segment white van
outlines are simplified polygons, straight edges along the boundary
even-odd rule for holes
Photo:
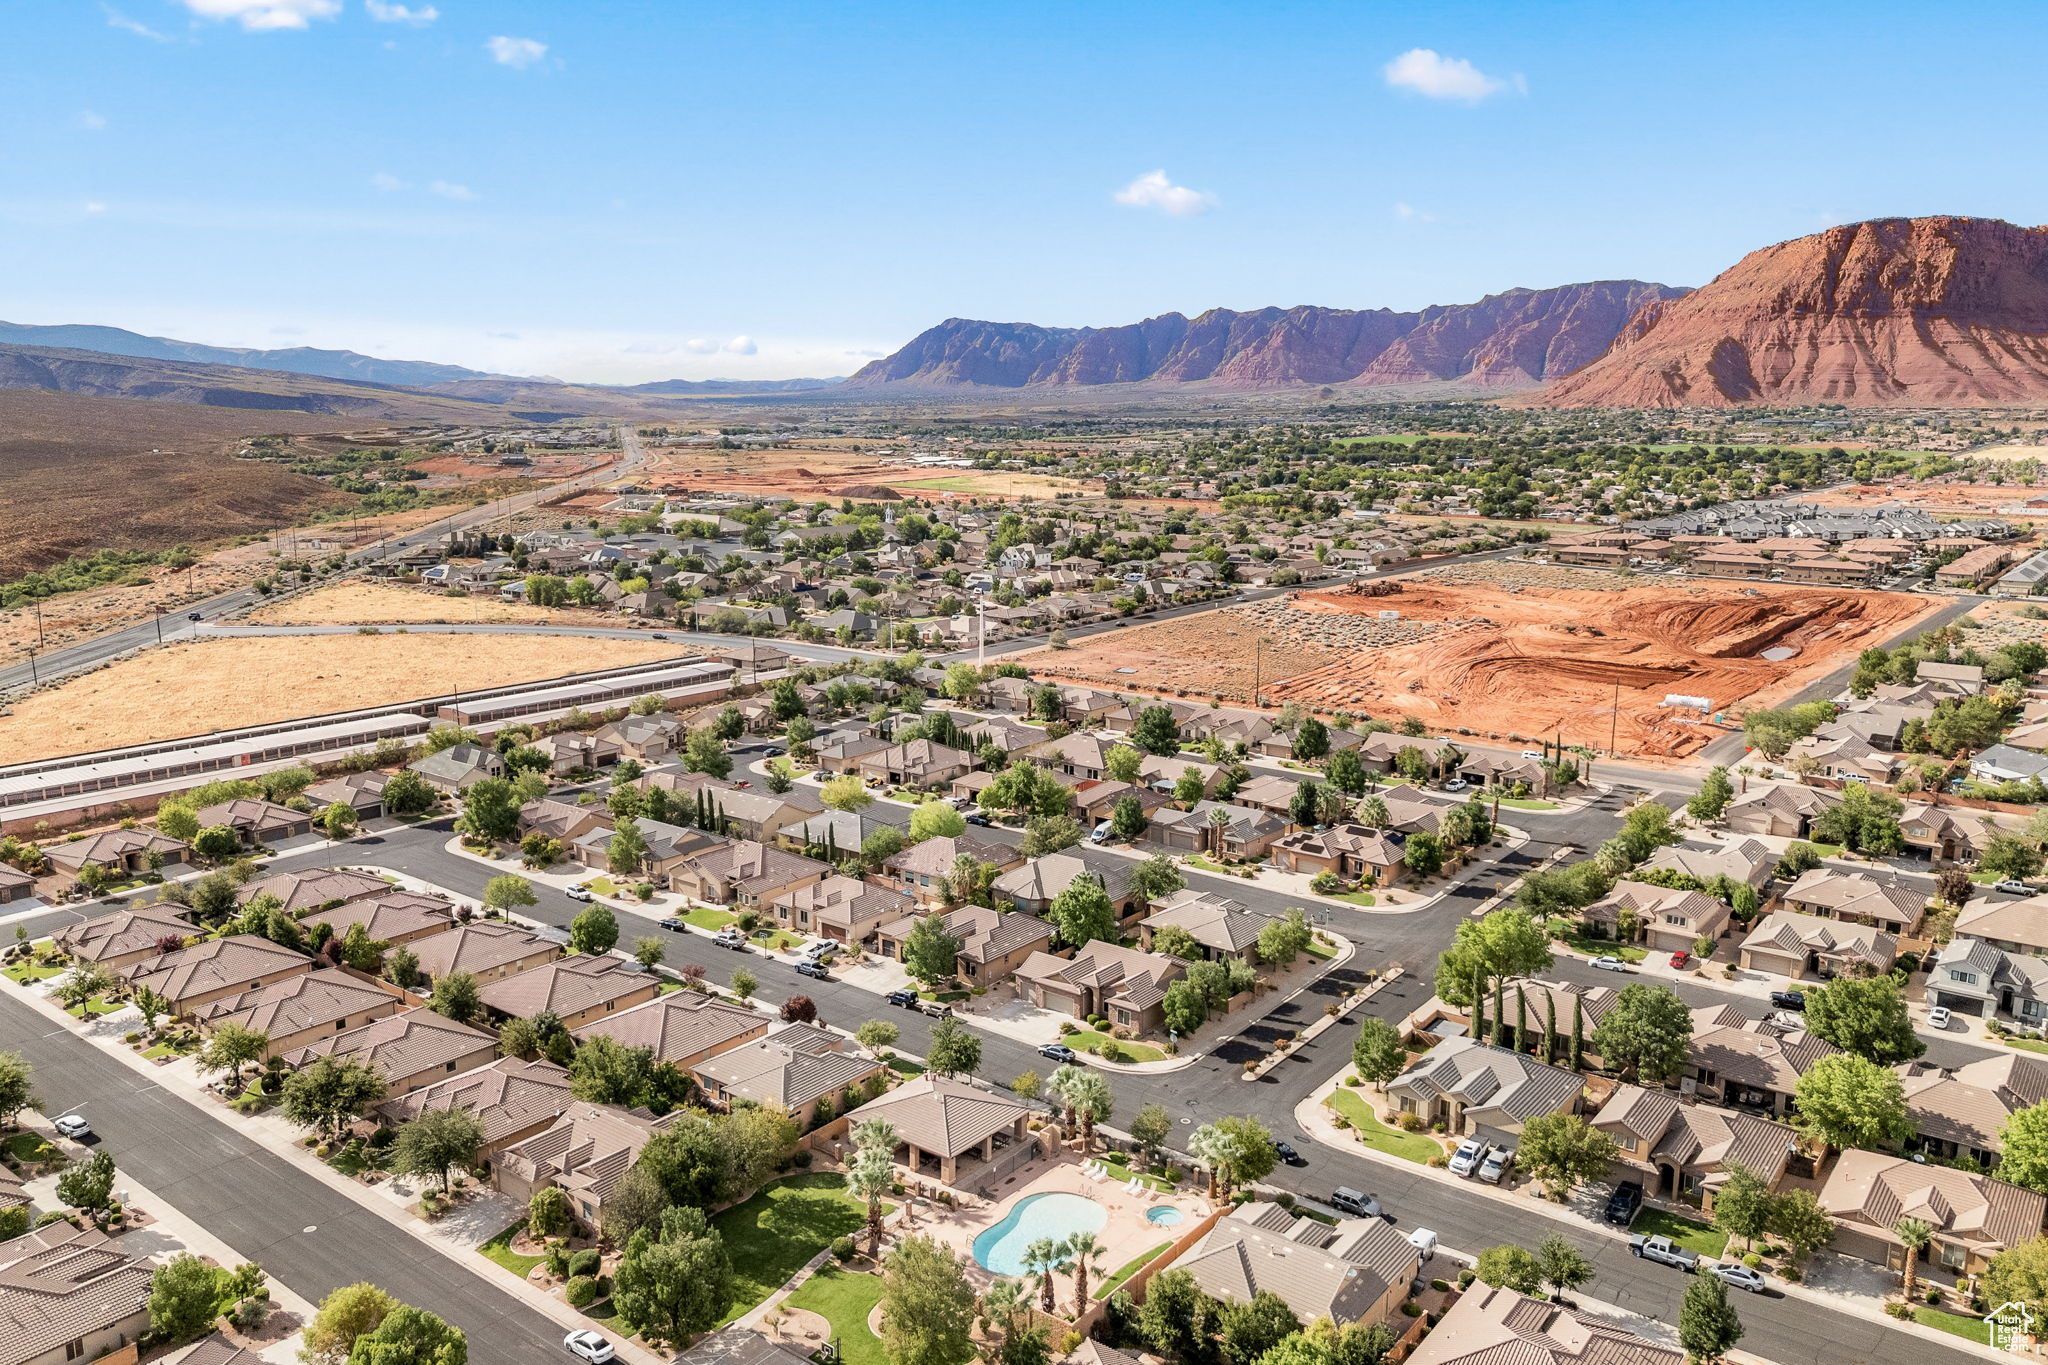
[[[1111,837],[1114,823],[1106,818],[1095,826],[1089,837],[1092,844],[1103,844]]]

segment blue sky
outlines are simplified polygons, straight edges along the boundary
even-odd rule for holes
[[[19,322],[99,322],[219,344],[332,346],[585,380],[846,373],[948,315],[1088,326],[1203,308],[1298,304],[1408,308],[1599,277],[1699,284],[1752,248],[1865,216],[1951,212],[2048,222],[2039,140],[2048,13],[2028,4],[1634,3],[1139,2],[726,4],[678,0],[17,0],[0,15],[0,76],[12,133],[0,155],[0,233],[12,266],[0,314]]]

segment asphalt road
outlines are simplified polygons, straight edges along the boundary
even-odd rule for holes
[[[0,995],[0,1037],[30,1058],[46,1113],[80,1112],[88,1117],[117,1166],[315,1305],[334,1288],[370,1279],[407,1303],[435,1312],[468,1333],[471,1359],[481,1362],[550,1362],[562,1358],[562,1328],[533,1309],[248,1139],[234,1125],[171,1093],[68,1030],[52,1030],[46,1017],[11,995]]]

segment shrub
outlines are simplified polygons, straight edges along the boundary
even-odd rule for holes
[[[1467,1269],[1461,1271],[1457,1278],[1457,1285],[1461,1290],[1469,1287],[1477,1279],[1474,1271]]]
[[[1404,1111],[1399,1116],[1397,1122],[1404,1131],[1412,1133],[1418,1133],[1422,1131],[1425,1125],[1420,1115],[1411,1111]]]
[[[1888,1302],[1885,1306],[1885,1310],[1888,1314],[1896,1319],[1903,1320],[1912,1317],[1913,1311],[1911,1306],[1902,1302]]]
[[[807,1170],[813,1163],[813,1154],[808,1148],[797,1152],[792,1159],[793,1164],[800,1170]]]
[[[1421,1311],[1419,1303],[1412,1299],[1404,1302],[1401,1307],[1402,1314],[1410,1318],[1418,1317]]]
[[[1755,1251],[1742,1256],[1742,1263],[1746,1268],[1757,1269],[1763,1262],[1763,1257]]]
[[[841,1236],[834,1241],[831,1248],[833,1255],[842,1262],[849,1262],[855,1257],[855,1243],[853,1238],[849,1236]]]
[[[569,1259],[567,1249],[560,1243],[549,1244],[546,1254],[546,1269],[551,1278],[562,1279],[567,1277]]]
[[[571,1307],[584,1308],[594,1302],[598,1296],[598,1281],[592,1276],[578,1276],[569,1280],[565,1290],[565,1300]]]
[[[1942,1300],[1942,1290],[1937,1286],[1930,1285],[1927,1289],[1925,1295],[1925,1302],[1930,1305],[1939,1305]]]
[[[573,1277],[591,1277],[597,1275],[601,1266],[601,1253],[593,1247],[572,1253],[568,1263],[568,1274]]]

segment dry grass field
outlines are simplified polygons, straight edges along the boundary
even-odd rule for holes
[[[220,638],[148,651],[53,689],[25,697],[0,718],[0,751],[16,761],[205,733],[215,730],[624,665],[682,656],[674,644],[550,636],[388,633],[367,635]]]
[[[558,610],[478,597],[451,598],[411,588],[375,582],[347,581],[254,611],[249,618],[253,623],[277,625],[417,623],[448,622],[498,624],[532,624],[590,622],[597,618],[591,611]],[[620,624],[614,616],[606,624]]]

